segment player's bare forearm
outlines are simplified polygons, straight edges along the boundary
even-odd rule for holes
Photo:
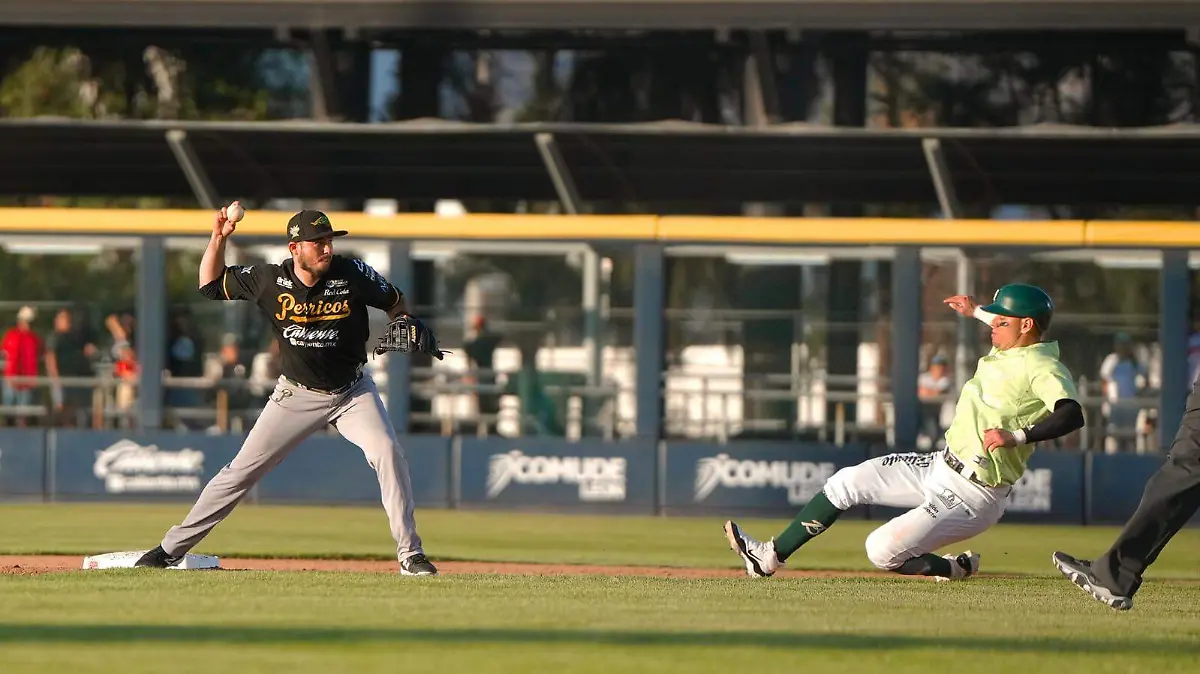
[[[198,287],[202,288],[220,278],[226,266],[225,261],[225,247],[227,238],[213,232],[200,264],[198,276]]]

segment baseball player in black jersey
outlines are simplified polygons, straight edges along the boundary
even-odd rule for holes
[[[348,233],[334,230],[326,214],[307,209],[290,218],[287,231],[291,259],[277,265],[225,266],[224,247],[240,216],[220,209],[199,270],[200,293],[212,300],[254,301],[272,325],[280,346],[282,375],[236,457],[209,482],[182,523],[168,530],[160,545],[144,554],[134,566],[165,568],[176,564],[235,508],[248,491],[307,437],[331,423],[344,438],[361,448],[378,477],[382,500],[396,544],[401,575],[436,575],[437,570],[424,554],[416,529],[409,468],[371,376],[363,372],[369,328],[367,306],[384,310],[390,319],[405,313],[404,295],[367,264],[333,255],[333,239]]]

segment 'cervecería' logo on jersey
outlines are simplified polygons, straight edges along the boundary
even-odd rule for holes
[[[291,293],[281,293],[277,298],[281,310],[273,316],[278,320],[291,320],[298,323],[335,320],[350,316],[351,312],[350,302],[346,300],[330,302],[325,301],[305,302],[298,303]]]

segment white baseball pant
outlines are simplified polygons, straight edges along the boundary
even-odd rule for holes
[[[1005,510],[1011,490],[1009,486],[995,488],[979,485],[953,470],[938,453],[901,453],[876,458],[838,471],[826,483],[824,493],[833,505],[844,510],[856,505],[879,505],[912,509],[874,530],[865,541],[867,556],[877,568],[894,570],[908,560],[982,533],[1000,520]]]

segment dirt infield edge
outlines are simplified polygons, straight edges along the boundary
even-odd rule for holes
[[[685,568],[653,566],[549,564],[514,562],[445,561],[436,562],[441,575],[485,574],[634,576],[668,578],[727,578],[746,577],[741,569]],[[390,561],[314,559],[268,559],[224,557],[220,559],[221,570],[249,570],[289,572],[312,571],[375,573],[397,573],[398,563]],[[47,573],[58,573],[82,570],[84,556],[64,555],[0,555],[0,575],[35,575]],[[814,578],[851,578],[896,577],[886,572],[819,570],[781,570],[775,575],[781,577]]]

